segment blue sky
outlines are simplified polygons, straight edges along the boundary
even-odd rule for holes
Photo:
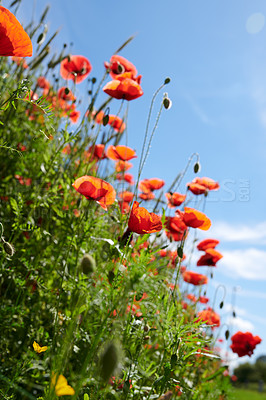
[[[135,33],[135,39],[120,53],[135,64],[139,73],[143,75],[142,84],[145,95],[129,104],[128,144],[140,154],[151,96],[167,76],[171,77],[171,82],[165,89],[173,102],[172,109],[163,112],[142,177],[156,177],[165,179],[167,188],[177,174],[184,168],[190,155],[195,152],[199,153],[202,167],[199,176],[208,176],[219,182],[222,188],[217,192],[210,193],[205,210],[214,225],[207,234],[199,233],[198,238],[213,237],[221,240],[218,250],[225,255],[219,263],[209,290],[213,291],[218,284],[225,284],[227,292],[225,309],[220,311],[224,322],[230,323],[230,302],[233,288],[237,288],[236,303],[237,317],[234,321],[234,330],[251,331],[263,339],[251,360],[262,354],[266,354],[266,317],[265,313],[266,297],[266,205],[265,171],[266,159],[266,28],[263,21],[266,14],[266,5],[264,1],[253,0],[195,1],[158,0],[116,3],[107,1],[57,0],[52,2],[48,17],[50,33],[61,27],[53,49],[60,51],[63,43],[73,43],[71,50],[72,54],[87,56],[93,67],[92,75],[100,79],[104,71],[103,62],[109,60],[114,51],[129,37]],[[17,15],[24,24],[31,15],[35,3],[35,16],[45,7],[46,1],[23,0]],[[180,192],[184,193],[186,183],[192,180],[194,176],[191,168],[180,187]],[[77,87],[80,97],[84,96],[86,86],[85,82]],[[111,107],[111,113],[116,113],[120,105],[119,101],[113,101]],[[154,119],[159,106],[159,100],[155,106]],[[2,5],[8,7],[10,2],[3,0]],[[138,162],[132,172],[136,174]]]

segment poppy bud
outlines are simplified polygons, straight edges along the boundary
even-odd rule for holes
[[[147,332],[151,329],[150,328],[148,324],[146,324],[143,329],[144,329],[145,332]]]
[[[165,109],[170,109],[172,105],[172,101],[167,97],[166,96],[163,100],[163,104]]]
[[[5,241],[3,237],[0,239],[2,239],[4,251],[11,257],[14,255],[15,251],[15,249],[13,245],[8,242]]]
[[[101,377],[105,382],[109,380],[109,378],[113,375],[116,368],[118,364],[119,354],[117,346],[115,343],[112,342],[108,344],[103,352],[100,357],[100,375]]]
[[[106,126],[108,124],[109,120],[109,115],[104,115],[104,116],[102,120],[103,126]]]
[[[220,306],[220,309],[222,309],[224,304],[223,300],[220,304],[219,308]]]
[[[200,171],[201,167],[200,163],[198,162],[197,161],[194,165],[194,173],[198,173]]]
[[[182,247],[178,247],[177,252],[178,256],[181,258],[183,258],[183,248]]]
[[[81,260],[79,267],[82,272],[86,275],[89,275],[94,272],[96,268],[96,264],[94,258],[89,254],[85,254]]]
[[[230,334],[229,330],[226,330],[225,335],[226,340],[228,340]]]
[[[37,39],[37,44],[41,44],[44,40],[45,38],[43,33],[41,33]]]
[[[97,80],[94,76],[91,80],[93,85],[94,84],[95,84]]]
[[[170,83],[170,81],[171,81],[169,77],[167,77],[164,82],[165,85]]]

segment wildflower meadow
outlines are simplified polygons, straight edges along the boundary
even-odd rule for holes
[[[217,347],[222,343],[240,357],[251,355],[262,338],[249,332],[232,333],[229,327],[224,328],[220,314],[225,302],[210,297],[207,284],[216,277],[214,271],[223,255],[219,250],[219,239],[202,237],[200,233],[208,231],[212,223],[209,217],[207,198],[221,187],[215,179],[200,175],[201,161],[198,154],[192,154],[168,188],[162,176],[143,176],[143,169],[152,151],[152,142],[162,115],[166,118],[172,102],[167,93],[172,79],[166,76],[155,84],[153,98],[147,100],[147,124],[143,127],[142,150],[139,154],[131,147],[131,139],[127,132],[129,104],[144,96],[141,73],[133,61],[123,57],[124,48],[130,49],[131,39],[121,38],[120,46],[114,54],[102,61],[102,70],[95,70],[88,54],[72,55],[71,48],[64,44],[60,53],[51,53],[50,48],[56,34],[46,29],[47,7],[33,24],[23,27],[16,17],[17,1],[13,1],[8,9],[0,5],[0,84],[1,88],[0,111],[0,232],[1,250],[0,297],[1,301],[0,382],[0,397],[7,400],[53,400],[59,397],[76,400],[125,399],[143,400],[162,399],[220,400],[231,398],[231,373],[228,368],[228,361]],[[76,90],[87,82],[86,102],[80,100]],[[133,166],[137,167],[137,174],[130,173]]]

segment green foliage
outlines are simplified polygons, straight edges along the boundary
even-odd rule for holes
[[[72,186],[76,178],[85,175],[98,176],[119,188],[108,162],[91,158],[89,149],[101,135],[103,144],[118,143],[123,137],[111,127],[97,125],[93,119],[85,115],[75,127],[71,125],[69,112],[65,114],[55,102],[58,87],[56,82],[51,86],[49,94],[35,99],[34,93],[42,94],[36,80],[46,69],[49,73],[63,58],[63,52],[48,59],[51,43],[56,33],[46,40],[46,32],[42,30],[46,9],[38,24],[30,27],[30,37],[37,42],[37,54],[25,70],[7,58],[0,58],[1,103],[0,108],[1,131],[0,154],[0,217],[2,232],[0,287],[1,302],[0,385],[2,398],[23,400],[36,398],[50,400],[56,397],[56,385],[51,384],[52,374],[66,375],[69,385],[75,389],[74,399],[154,399],[171,390],[174,398],[189,399],[217,399],[228,392],[228,381],[224,378],[220,360],[213,350],[214,342],[209,328],[203,330],[201,322],[197,321],[195,305],[183,306],[183,294],[177,285],[183,252],[183,242],[176,247],[178,257],[173,265],[159,256],[158,250],[168,246],[169,242],[162,243],[159,235],[138,237],[122,246],[121,239],[127,225],[128,215],[122,214],[117,201],[105,212],[97,203],[81,197]],[[95,80],[91,81],[94,92],[87,109],[92,111],[103,81],[94,89]],[[32,346],[34,341],[49,348],[37,354]],[[9,243],[17,249],[14,254],[6,251],[4,243]],[[99,106],[98,110],[107,110],[109,100]],[[143,164],[148,155],[143,154]],[[158,124],[157,119],[151,137]]]

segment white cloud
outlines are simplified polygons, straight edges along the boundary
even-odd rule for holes
[[[231,277],[237,278],[241,278],[255,280],[266,280],[266,251],[261,250],[254,248],[249,248],[247,249],[242,249],[230,250],[222,251],[223,257],[219,262],[219,266],[223,272],[227,275]]]
[[[232,332],[233,331],[235,332],[240,331],[245,332],[250,331],[248,332],[255,331],[255,327],[250,321],[237,316],[235,317],[232,316],[227,319],[226,323],[230,326]]]
[[[219,221],[214,223],[208,232],[206,232],[206,236],[207,236],[219,239],[222,242],[245,242],[257,244],[257,245],[266,243],[266,221],[256,224],[249,226],[242,224],[234,224],[234,225],[224,222]]]

